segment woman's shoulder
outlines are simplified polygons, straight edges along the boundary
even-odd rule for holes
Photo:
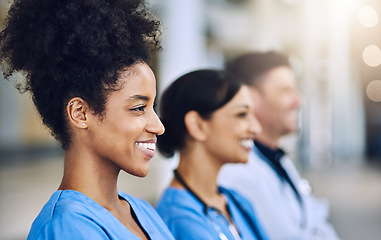
[[[69,238],[82,235],[84,231],[88,232],[87,237],[89,236],[93,239],[99,239],[105,236],[104,232],[100,231],[96,222],[102,218],[99,211],[102,207],[83,194],[72,190],[59,190],[52,194],[49,200],[44,206],[37,217],[34,221],[28,236],[28,239],[69,239]]]
[[[70,213],[78,213],[82,215],[88,215],[102,208],[103,207],[88,197],[84,194],[77,191],[71,190],[59,190],[54,192],[48,201],[44,206],[41,211],[38,217],[40,217],[43,219],[48,220],[58,216],[64,215]]]
[[[156,206],[156,210],[167,225],[175,238],[176,239],[212,239],[213,236],[207,224],[208,224],[206,216],[203,211],[203,205],[186,190],[173,187],[168,187],[163,193]]]
[[[172,187],[167,187],[169,188],[165,189],[159,200],[157,205],[163,204],[165,205],[178,206],[185,207],[189,206],[193,207],[196,205],[200,205],[199,201],[191,194],[187,191],[188,190]]]
[[[218,192],[222,194],[226,195],[230,198],[233,197],[244,198],[239,192],[231,188],[222,186],[218,186]]]
[[[163,193],[161,197],[157,202],[156,209],[159,214],[162,218],[173,217],[178,218],[182,216],[189,216],[189,213],[193,213],[194,215],[198,215],[202,214],[202,204],[195,198],[186,190],[172,187],[168,187]]]
[[[252,208],[251,204],[247,198],[237,191],[232,189],[220,186],[219,187],[219,192],[223,194],[232,202],[236,204],[238,203],[239,204],[249,208]]]

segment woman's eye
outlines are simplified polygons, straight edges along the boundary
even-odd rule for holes
[[[246,117],[247,116],[247,112],[240,112],[242,113],[238,113],[237,116],[237,117],[242,118]]]
[[[145,111],[146,106],[144,105],[142,106],[141,106],[131,109],[132,111],[143,112]]]

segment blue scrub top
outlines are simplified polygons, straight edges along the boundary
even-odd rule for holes
[[[229,228],[229,222],[227,218],[214,208],[207,208],[207,213],[204,212],[204,207],[188,190],[170,187],[166,189],[156,207],[157,211],[169,228],[176,240],[207,239],[224,239],[233,240],[235,239]],[[253,209],[249,202],[243,197],[234,191],[221,188],[219,190],[227,199],[227,205],[234,223],[239,233],[242,240],[254,240],[258,239],[255,235],[252,228],[243,214],[236,204],[240,204],[242,209],[246,212],[247,217],[251,218],[255,224],[262,239],[268,239],[262,228],[258,222]],[[235,197],[235,202],[230,198]]]
[[[59,190],[54,193],[42,209],[40,213],[33,223],[30,231],[27,240],[38,239],[90,239],[94,240],[99,239],[127,239],[136,240],[140,239],[127,228],[111,213],[103,207],[82,193],[72,190]],[[119,196],[127,201],[130,205],[143,229],[147,232],[151,239],[174,239],[162,220],[153,208],[148,203],[143,200],[132,197],[120,191]]]

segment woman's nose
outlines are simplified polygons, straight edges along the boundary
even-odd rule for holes
[[[155,112],[153,110],[152,118],[151,116],[150,121],[147,128],[147,131],[152,133],[156,135],[162,135],[165,131],[165,130],[164,126],[159,118]]]
[[[257,135],[262,131],[262,128],[258,120],[255,116],[256,115],[252,114],[250,125],[250,132],[254,135],[256,136]]]

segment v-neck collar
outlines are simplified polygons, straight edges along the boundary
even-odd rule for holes
[[[78,191],[74,190],[59,190],[56,192],[61,192],[60,194],[64,193],[65,192],[70,192],[75,193],[78,197],[79,195],[83,202],[84,201],[91,205],[97,209],[111,218],[116,225],[118,225],[118,229],[125,229],[124,233],[130,237],[133,236],[136,240],[140,240],[140,238],[138,237],[129,229],[115,216],[108,210],[104,207],[86,195]],[[129,204],[131,209],[131,214],[133,211],[137,219],[138,223],[147,234],[149,239],[151,239],[150,235],[152,231],[148,222],[144,221],[145,219],[142,218],[140,212],[139,213],[139,208],[132,197],[127,194],[122,192],[118,192],[118,196],[119,198],[124,200]]]

